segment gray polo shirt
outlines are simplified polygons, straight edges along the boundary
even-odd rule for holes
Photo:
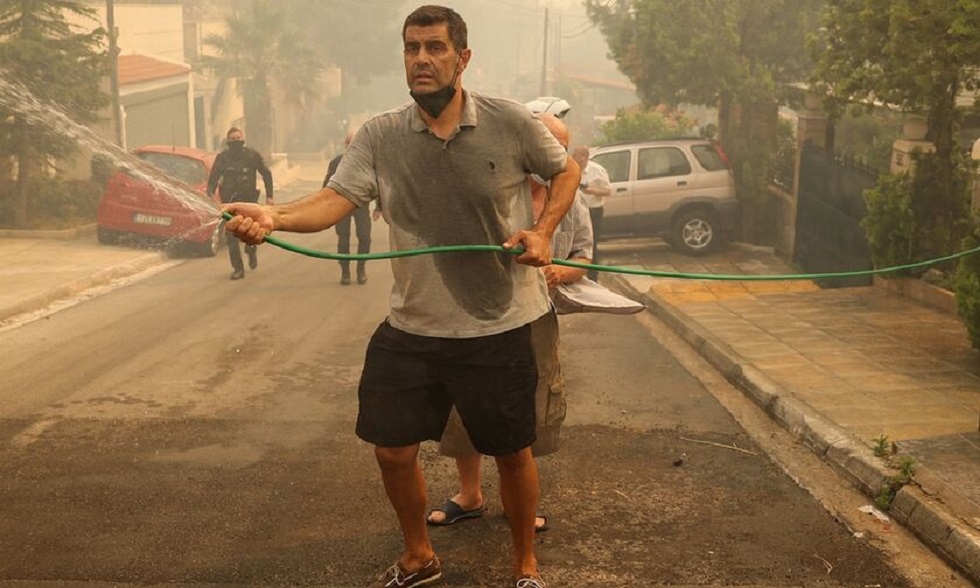
[[[533,226],[530,190],[525,178],[530,172],[549,179],[565,168],[566,152],[542,124],[522,105],[509,100],[490,98],[464,91],[464,109],[459,129],[447,142],[438,138],[427,128],[414,103],[372,118],[357,133],[328,186],[361,207],[377,197],[388,227],[392,251],[450,245],[500,245],[515,232]],[[540,269],[516,263],[515,255],[486,252],[459,252],[391,259],[394,280],[389,321],[397,328],[413,334],[435,337],[464,338],[497,334],[531,322],[548,311],[547,288]]]

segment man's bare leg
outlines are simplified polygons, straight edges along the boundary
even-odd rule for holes
[[[455,458],[456,467],[459,475],[460,483],[460,491],[451,500],[457,504],[465,511],[475,510],[483,506],[484,500],[482,493],[482,476],[481,472],[482,454],[473,454],[470,456]],[[434,523],[442,523],[446,518],[446,513],[436,510],[429,515],[428,520]]]
[[[529,447],[516,453],[495,457],[500,477],[501,498],[511,530],[514,549],[514,568],[515,576],[537,575],[537,562],[534,550],[534,525],[539,496],[539,482],[537,468]]]
[[[388,498],[396,513],[403,534],[405,549],[399,561],[403,570],[411,572],[422,568],[435,554],[427,533],[425,518],[426,494],[425,481],[418,460],[419,444],[394,448],[376,447],[375,452]]]

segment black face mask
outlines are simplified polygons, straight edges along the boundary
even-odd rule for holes
[[[456,65],[454,74],[448,86],[425,94],[410,91],[410,95],[417,104],[427,113],[432,117],[437,119],[450,103],[456,93],[455,83],[459,70],[461,56]]]
[[[230,151],[235,152],[241,152],[244,148],[245,143],[244,140],[230,140],[226,142]]]

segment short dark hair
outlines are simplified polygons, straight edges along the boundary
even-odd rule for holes
[[[227,132],[226,134],[226,138],[230,136],[233,133],[237,132],[241,133],[242,132],[240,128],[235,127],[231,127]]]
[[[423,27],[446,23],[451,41],[458,52],[467,49],[468,44],[467,37],[467,25],[460,15],[451,8],[437,5],[423,5],[408,15],[403,26],[402,37],[404,41],[406,31],[409,26],[416,26]]]

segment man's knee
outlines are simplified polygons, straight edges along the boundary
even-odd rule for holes
[[[375,446],[375,453],[377,461],[382,470],[393,470],[408,467],[413,467],[418,455],[419,445],[414,445],[399,447],[385,447]]]
[[[513,453],[494,457],[499,471],[517,471],[534,464],[534,462],[530,446]]]

